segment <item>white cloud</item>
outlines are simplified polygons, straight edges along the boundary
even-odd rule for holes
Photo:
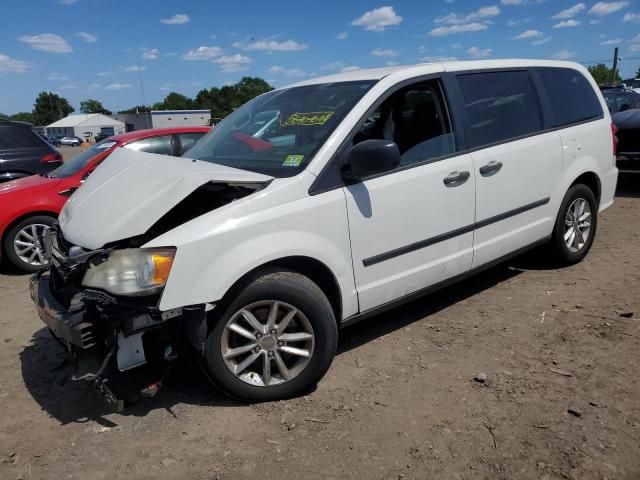
[[[630,51],[635,52],[640,52],[640,44],[635,44],[630,46]]]
[[[514,27],[520,25],[525,24],[529,22],[529,20],[528,18],[520,19],[516,19],[512,18],[507,21],[507,26],[510,27]]]
[[[110,71],[102,71],[104,72],[100,72],[96,75],[103,77],[106,77],[111,75],[114,72]]]
[[[488,28],[488,23],[479,23],[475,22],[473,23],[465,24],[461,24],[439,27],[432,29],[429,33],[430,36],[444,36],[453,34],[471,32],[485,30]]]
[[[125,71],[130,72],[139,72],[144,71],[148,68],[145,66],[134,65],[125,68]]]
[[[501,4],[507,6],[513,5],[520,6],[525,5],[527,2],[527,0],[501,0]]]
[[[453,56],[426,56],[421,58],[420,59],[421,62],[433,63],[442,62],[457,61],[458,59],[457,57]]]
[[[150,49],[144,49],[142,55],[141,53],[141,58],[145,60],[154,60],[158,59],[159,54],[159,50],[156,48],[152,48]]]
[[[328,64],[325,64],[321,66],[320,67],[321,70],[327,70],[329,71],[338,70],[346,66],[346,63],[342,61],[335,61],[337,62],[332,62]]]
[[[132,84],[113,83],[108,85],[104,88],[107,90],[121,90],[131,88]]]
[[[640,13],[628,12],[624,15],[623,20],[624,22],[639,23],[640,23]]]
[[[72,51],[71,46],[67,43],[65,39],[58,35],[50,33],[42,33],[44,34],[32,35],[33,36],[27,35],[19,37],[18,40],[29,45],[34,49],[52,53],[68,53]]]
[[[62,5],[69,6],[74,4],[77,3],[78,0],[59,0],[58,4],[59,3]]]
[[[552,37],[550,36],[533,41],[531,44],[533,46],[537,46],[545,44],[551,41]]]
[[[372,51],[371,50],[371,55],[381,57],[394,57],[398,55],[398,51],[391,49],[387,49],[377,48]]]
[[[14,59],[4,54],[0,53],[0,76],[10,73],[17,73],[15,74],[25,73],[29,69],[30,65],[28,62]]]
[[[567,19],[572,18],[587,9],[587,6],[583,3],[579,3],[571,7],[561,11],[555,15],[550,18],[554,19]]]
[[[170,83],[166,83],[159,87],[160,92],[161,91],[170,91],[172,85]]]
[[[600,45],[605,46],[616,45],[621,43],[623,41],[620,39],[608,39],[610,40],[606,40],[600,43]]]
[[[573,19],[569,19],[569,20],[562,21],[554,25],[552,28],[566,28],[575,27],[579,26],[581,22],[577,20]]]
[[[227,56],[225,55],[214,60],[214,63],[220,64],[223,71],[228,73],[241,71],[249,68],[246,64],[251,63],[251,59],[249,57],[238,54]]]
[[[567,60],[572,58],[575,56],[575,52],[570,51],[565,49],[557,52],[552,55],[552,58],[558,60]]]
[[[346,66],[341,69],[341,72],[347,72],[359,70],[361,69],[361,67],[353,65],[351,66]]]
[[[80,38],[84,41],[88,43],[93,43],[97,41],[97,36],[86,32],[77,32],[75,35]]]
[[[188,51],[182,55],[183,60],[198,61],[204,61],[211,60],[222,55],[223,53],[223,49],[219,47],[215,46],[202,46]]]
[[[185,14],[176,14],[171,17],[162,19],[159,21],[164,24],[171,25],[179,25],[188,23],[190,20],[189,16]]]
[[[51,72],[47,77],[47,80],[54,81],[64,81],[68,80],[68,76],[65,76],[55,72]]]
[[[252,50],[257,50],[269,52],[279,51],[280,52],[299,51],[307,49],[308,45],[300,43],[292,39],[287,40],[280,42],[271,37],[251,42],[233,42],[234,47],[249,51]]]
[[[350,25],[363,27],[368,31],[383,32],[387,27],[396,26],[401,23],[403,18],[397,14],[392,6],[384,6],[366,12],[360,17],[352,21]]]
[[[543,32],[536,30],[527,30],[512,38],[515,40],[518,40],[532,38],[541,37],[543,36]]]
[[[441,17],[437,17],[435,21],[437,24],[454,25],[468,24],[469,23],[497,16],[501,13],[499,6],[495,5],[491,6],[483,7],[477,10],[464,15],[454,13],[450,13]]]
[[[284,68],[286,67],[276,65],[269,68],[269,73],[277,75],[283,75],[289,77],[302,77],[307,74],[302,70],[297,68],[290,69]]]
[[[467,50],[467,54],[472,58],[476,59],[485,58],[490,56],[493,50],[489,48],[485,49],[481,49],[475,46],[473,46]]]
[[[590,9],[588,13],[593,14],[599,16],[605,16],[615,12],[629,5],[631,3],[628,1],[615,1],[613,2],[598,2]]]
[[[335,38],[338,40],[342,40],[346,39],[349,35],[349,32],[345,31],[338,33]]]

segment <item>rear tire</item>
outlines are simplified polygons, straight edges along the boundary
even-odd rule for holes
[[[571,265],[582,261],[588,253],[593,243],[597,227],[597,217],[598,203],[592,190],[584,184],[575,184],[568,190],[561,204],[554,228],[551,245],[557,259],[564,265]]]
[[[330,303],[320,288],[308,278],[296,272],[265,273],[258,277],[225,305],[216,317],[207,337],[203,361],[205,372],[211,381],[231,396],[250,402],[270,401],[288,398],[307,392],[316,384],[329,368],[336,352],[338,335],[336,320]]]
[[[3,250],[7,261],[12,265],[20,270],[31,273],[41,270],[47,266],[44,256],[44,247],[38,239],[33,235],[34,231],[40,234],[55,223],[56,219],[53,217],[45,215],[35,215],[24,219],[11,228],[7,233],[3,242]],[[33,262],[28,262],[29,257],[35,252]],[[33,246],[31,249],[27,244],[32,242]]]

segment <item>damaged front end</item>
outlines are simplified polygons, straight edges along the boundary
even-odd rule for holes
[[[76,361],[77,369],[74,379],[91,381],[118,410],[123,404],[111,391],[111,378],[132,370],[138,372],[152,366],[159,366],[150,381],[141,382],[139,391],[148,395],[155,394],[164,373],[184,347],[190,344],[201,350],[206,332],[206,316],[212,305],[204,303],[160,310],[160,301],[175,260],[179,262],[179,244],[148,248],[148,244],[165,233],[262,190],[274,179],[270,176],[205,162],[117,149],[87,180],[66,203],[59,217],[59,224],[53,227],[44,240],[50,268],[35,275],[31,280],[30,289],[40,317]]]
[[[151,396],[157,392],[166,371],[190,338],[195,340],[200,326],[205,324],[207,305],[196,305],[160,312],[158,306],[163,286],[152,286],[154,278],[135,278],[141,285],[138,293],[132,294],[123,290],[121,281],[112,267],[106,274],[107,284],[98,289],[86,286],[96,282],[95,270],[106,267],[121,250],[110,248],[88,251],[66,242],[57,228],[53,228],[46,237],[45,244],[50,260],[50,268],[33,276],[30,283],[30,291],[39,315],[54,336],[68,351],[77,366],[72,379],[90,381],[117,411],[123,409],[123,400],[113,393],[111,380],[120,373],[148,364],[154,366],[151,378],[142,380],[137,392]],[[158,276],[166,266],[156,265],[157,271],[139,273]],[[117,293],[106,291],[113,285],[120,289]]]

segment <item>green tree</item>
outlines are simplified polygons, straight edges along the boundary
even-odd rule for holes
[[[263,93],[273,90],[273,87],[264,80],[257,77],[243,77],[240,81],[234,84],[221,87],[213,87],[209,89],[204,89],[199,92],[195,99],[195,107],[202,108],[210,109],[214,118],[220,118],[224,117],[243,104],[257,96]]]
[[[589,66],[588,69],[595,80],[598,84],[608,83],[612,81],[612,69],[608,68],[605,64],[599,63],[600,64]],[[615,81],[618,82],[622,80],[619,74],[619,71],[616,71],[616,76]]]
[[[15,114],[14,114],[9,117],[9,119],[16,121],[26,122],[29,123],[33,123],[33,113],[29,112],[19,112]]]
[[[635,78],[640,78],[640,66],[635,74]]]
[[[194,109],[194,103],[193,99],[179,93],[175,92],[170,92],[165,98],[162,102],[155,103],[153,106],[153,110],[177,110]]]
[[[33,115],[34,125],[47,125],[67,116],[76,110],[69,104],[67,99],[51,92],[43,92],[38,95],[34,104]]]
[[[110,115],[113,113],[102,105],[100,101],[93,99],[88,99],[80,102],[80,112],[87,114],[96,113],[100,113],[106,115]]]
[[[119,114],[131,114],[149,112],[152,110],[148,107],[140,105],[138,105],[127,109],[118,111]]]

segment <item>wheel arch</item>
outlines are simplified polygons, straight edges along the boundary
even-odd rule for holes
[[[342,317],[342,295],[338,281],[334,274],[328,266],[322,262],[314,258],[300,255],[283,257],[267,262],[252,269],[239,278],[227,291],[214,312],[217,311],[233,298],[244,288],[258,277],[265,274],[283,270],[298,273],[307,277],[317,285],[327,297],[333,310],[336,321],[339,324]]]
[[[599,206],[601,195],[601,181],[599,177],[595,172],[591,171],[587,171],[578,176],[571,184],[569,187],[570,188],[575,185],[579,184],[583,184],[590,188],[593,192]]]
[[[36,210],[34,211],[30,211],[19,216],[15,218],[6,225],[3,230],[0,236],[0,256],[2,257],[6,255],[5,249],[4,245],[6,237],[9,231],[18,224],[24,220],[30,217],[37,216],[48,216],[54,219],[58,219],[58,213],[50,210]]]

